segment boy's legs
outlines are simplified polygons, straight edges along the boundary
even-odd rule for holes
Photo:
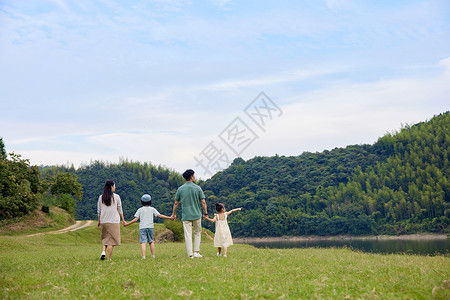
[[[140,228],[139,232],[140,232],[141,253],[143,259],[144,257],[145,259],[146,249],[146,244],[149,243],[150,243],[151,238],[149,235],[149,228]]]
[[[192,245],[192,228],[193,226],[192,221],[182,221],[183,225],[185,242],[186,246],[187,253],[189,257],[191,257],[193,256]]]
[[[141,243],[141,254],[142,258],[145,258],[146,252],[146,243]]]
[[[154,242],[153,242],[149,243],[149,244],[151,252],[153,259],[155,256],[155,249]]]

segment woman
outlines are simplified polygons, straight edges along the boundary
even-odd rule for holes
[[[101,256],[101,260],[104,260],[106,255],[105,250],[107,253],[107,260],[110,261],[114,246],[120,246],[120,219],[122,219],[122,224],[125,224],[120,196],[114,193],[115,191],[115,183],[112,181],[106,181],[104,188],[103,194],[99,196],[97,207],[98,217],[98,227],[102,229],[102,240],[103,250]]]

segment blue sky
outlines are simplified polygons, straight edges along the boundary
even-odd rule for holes
[[[207,178],[238,155],[246,159],[257,156],[298,155],[305,151],[321,151],[353,144],[373,143],[385,133],[400,129],[401,125],[424,121],[450,108],[450,1],[353,1],[347,0],[301,1],[90,1],[84,0],[16,1],[0,0],[0,135],[4,140],[8,152],[16,152],[36,165],[73,164],[79,166],[94,160],[116,162],[122,159],[160,164],[180,172],[192,167],[200,177]],[[277,114],[266,117],[263,128],[244,111],[259,103],[262,91]],[[253,136],[237,152],[223,134],[230,136],[236,117]],[[213,168],[212,158],[227,157]]]

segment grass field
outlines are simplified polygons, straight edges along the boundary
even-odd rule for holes
[[[100,230],[94,226],[65,234],[48,234],[31,237],[20,235],[0,235],[0,299],[66,299],[103,298],[124,299],[137,298],[178,299],[182,298],[205,299],[405,299],[450,299],[450,258],[442,256],[384,255],[355,252],[348,249],[259,249],[246,245],[235,245],[229,248],[229,258],[216,257],[216,250],[210,240],[204,235],[201,253],[204,258],[188,259],[184,243],[156,244],[156,259],[141,260],[138,239],[138,223],[122,229],[122,246],[115,248],[111,262],[99,260],[101,250]],[[162,230],[163,224],[158,224],[157,230]]]

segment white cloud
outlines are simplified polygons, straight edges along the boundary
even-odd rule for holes
[[[370,143],[387,131],[398,129],[401,123],[415,123],[447,109],[450,59],[442,60],[438,67],[429,65],[450,54],[448,17],[449,5],[444,1],[426,1],[397,3],[383,2],[370,3],[342,0],[243,3],[224,0],[212,0],[208,3],[176,0],[167,1],[159,0],[129,4],[118,1],[3,1],[0,10],[0,134],[5,140],[7,150],[20,152],[37,164],[46,164],[87,161],[94,159],[117,161],[119,157],[164,164],[179,169],[192,166],[194,157],[230,123],[263,90],[283,108],[284,115],[273,123],[244,154],[247,158],[257,155],[297,155],[304,151],[321,151],[327,148],[355,143]]]
[[[282,106],[284,115],[272,125],[268,126],[268,133],[262,135],[252,148],[263,149],[263,155],[283,154],[288,155],[298,155],[305,151],[321,151],[352,144],[373,143],[385,133],[400,129],[401,124],[412,124],[430,119],[433,115],[441,113],[449,109],[448,102],[450,75],[447,68],[444,72],[431,78],[420,79],[414,78],[403,78],[359,84],[353,83],[342,83],[319,91],[297,96],[298,100],[291,104]]]

